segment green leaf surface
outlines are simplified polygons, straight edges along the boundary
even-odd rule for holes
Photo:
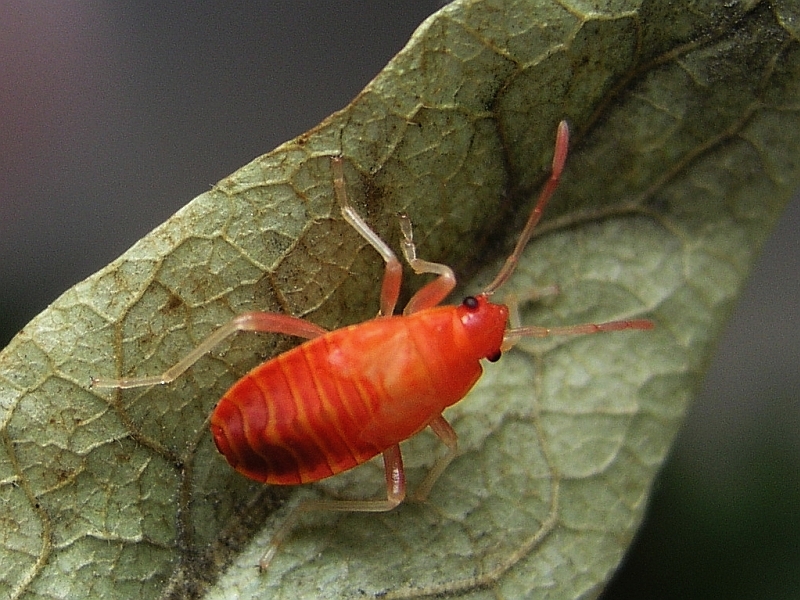
[[[758,249],[800,179],[800,55],[797,6],[792,2],[496,1],[453,2],[423,24],[406,47],[350,105],[305,134],[245,166],[200,196],[112,264],[68,291],[28,325],[0,355],[0,519],[0,597],[35,599],[89,597],[332,598],[353,597],[572,598],[596,595],[619,562],[642,516],[650,487]],[[657,322],[657,330],[522,342],[487,371],[473,394],[445,414],[460,436],[461,453],[438,483],[427,503],[407,503],[387,514],[315,514],[303,519],[264,575],[255,566],[279,521],[300,497],[379,497],[383,492],[382,467],[374,462],[315,486],[281,489],[256,484],[233,472],[214,448],[204,420],[226,388],[254,364],[296,343],[278,336],[238,336],[218,348],[172,385],[151,389],[89,390],[90,376],[150,375],[162,372],[223,322],[246,310],[283,311],[331,328],[375,316],[382,261],[340,218],[333,197],[329,156],[344,155],[349,190],[363,216],[397,249],[396,211],[405,210],[414,220],[420,257],[452,264],[463,279],[478,272],[475,290],[495,273],[548,170],[556,123],[568,117],[574,135],[563,183],[507,291],[559,284],[560,295],[524,305],[522,321],[543,326],[644,316]],[[425,432],[403,445],[411,488],[443,448]]]

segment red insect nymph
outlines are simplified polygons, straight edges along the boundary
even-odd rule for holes
[[[395,255],[354,210],[347,199],[342,158],[332,157],[335,193],[345,219],[383,258],[386,264],[382,286],[380,315],[375,319],[329,332],[305,320],[282,314],[255,312],[240,315],[222,327],[161,376],[131,379],[93,379],[93,387],[125,388],[170,383],[219,342],[236,331],[275,332],[307,338],[305,343],[256,367],[234,384],[220,400],[209,421],[215,444],[233,468],[248,477],[269,484],[298,484],[316,481],[342,472],[383,454],[387,491],[386,500],[308,501],[298,504],[275,534],[260,564],[264,569],[301,513],[311,510],[380,511],[392,509],[406,497],[406,483],[399,443],[429,426],[448,448],[416,490],[417,499],[424,499],[457,451],[457,435],[441,414],[444,409],[462,399],[482,375],[482,359],[496,360],[522,336],[568,335],[654,327],[650,321],[634,320],[556,328],[528,327],[508,328],[509,307],[490,302],[489,297],[510,277],[529,238],[557,184],[566,159],[568,140],[566,121],[559,125],[551,174],[514,249],[496,278],[478,296],[469,296],[458,306],[438,306],[455,286],[455,276],[449,266],[417,259],[410,220],[402,214],[403,254],[415,273],[432,273],[438,277],[417,291],[400,316],[393,315],[401,284],[402,267]]]

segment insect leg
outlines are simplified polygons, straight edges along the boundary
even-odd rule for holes
[[[325,334],[325,329],[303,319],[284,314],[261,312],[247,312],[239,315],[216,330],[178,362],[160,375],[147,377],[135,378],[108,379],[104,378],[92,378],[90,387],[97,388],[125,388],[142,387],[168,383],[174,380],[189,368],[201,357],[226,338],[236,332],[241,331],[267,332],[278,333],[309,339]]]
[[[519,309],[521,303],[536,302],[543,298],[551,296],[557,296],[560,292],[559,285],[553,284],[543,288],[533,288],[524,292],[522,296],[517,293],[512,292],[505,295],[502,303],[506,305],[509,311],[509,319],[510,329],[523,327]],[[505,351],[514,345],[500,348]]]
[[[430,273],[437,275],[436,279],[422,287],[417,293],[413,295],[404,309],[403,314],[408,315],[423,309],[438,305],[453,289],[456,283],[456,278],[451,268],[444,264],[427,261],[417,258],[413,235],[412,225],[409,217],[405,214],[400,214],[400,225],[403,236],[403,253],[408,263],[417,274]]]
[[[387,494],[387,498],[383,500],[310,500],[302,502],[292,509],[288,516],[273,536],[264,555],[259,562],[259,566],[262,572],[266,570],[274,557],[279,547],[294,527],[302,514],[312,511],[369,512],[385,512],[394,508],[404,500],[406,492],[406,484],[401,452],[398,444],[394,445],[383,452]]]
[[[334,178],[334,189],[344,219],[381,255],[385,262],[385,270],[381,290],[380,315],[387,316],[392,315],[398,298],[402,279],[402,266],[394,253],[384,241],[372,230],[351,205],[347,196],[343,168],[343,162],[341,157],[334,157],[330,160]]]
[[[438,459],[419,486],[418,486],[413,495],[414,500],[423,501],[427,498],[433,486],[444,471],[457,454],[458,446],[457,434],[449,423],[445,420],[443,416],[439,414],[429,425],[434,432],[447,447],[447,453]]]

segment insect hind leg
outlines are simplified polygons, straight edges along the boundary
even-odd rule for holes
[[[123,389],[168,384],[186,371],[204,355],[232,334],[242,331],[279,333],[309,339],[325,334],[327,330],[303,319],[284,314],[261,312],[247,312],[239,315],[217,329],[180,360],[160,375],[131,378],[90,378],[90,388],[114,388]]]

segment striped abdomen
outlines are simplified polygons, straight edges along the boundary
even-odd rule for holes
[[[253,479],[272,484],[295,484],[315,481],[349,469],[364,462],[422,429],[447,406],[461,399],[482,373],[479,362],[459,351],[457,330],[460,324],[454,307],[445,306],[420,312],[408,317],[384,318],[337,330],[307,342],[255,368],[230,388],[217,405],[211,419],[211,428],[217,447],[236,470]]]

